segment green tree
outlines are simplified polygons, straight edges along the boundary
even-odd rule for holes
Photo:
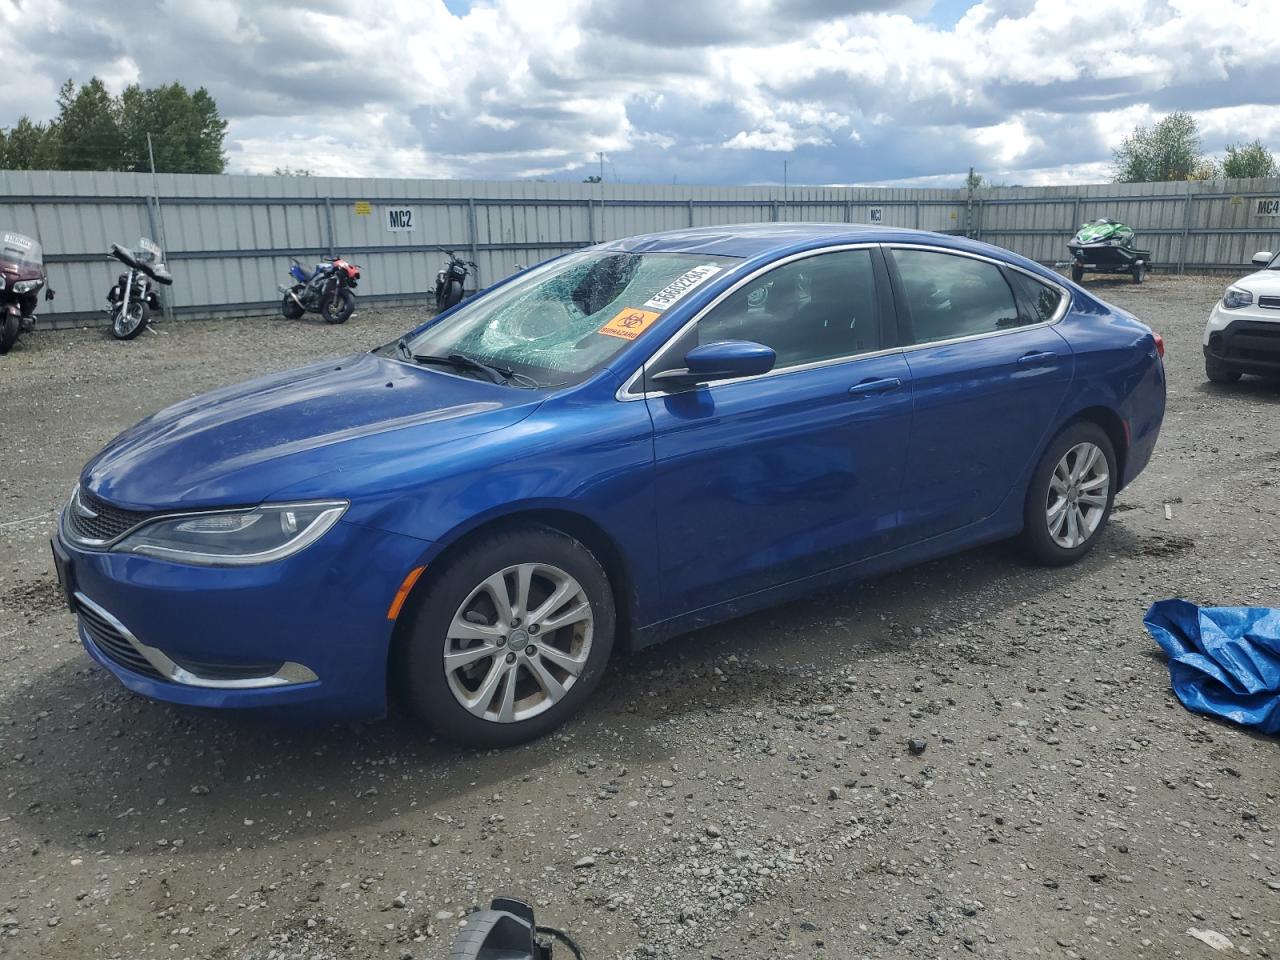
[[[53,124],[57,146],[59,168],[69,170],[123,170],[118,101],[113,98],[100,79],[94,77],[77,90],[73,81],[66,80],[58,96],[59,114]]]
[[[1151,126],[1138,126],[1114,153],[1115,167],[1114,182],[1146,182],[1203,179],[1203,174],[1210,173],[1202,153],[1200,136],[1194,118],[1184,112],[1174,112]]]
[[[53,169],[57,167],[57,145],[54,140],[54,134],[49,125],[36,123],[24,116],[9,130],[0,134],[0,168],[18,170]]]
[[[174,83],[146,90],[135,84],[126,88],[119,99],[125,169],[140,172],[150,170],[147,136],[151,135],[157,171],[180,173],[221,173],[225,171],[226,159],[223,149],[227,124],[219,115],[215,102],[203,87],[190,94],[182,84]]]
[[[96,76],[78,88],[71,79],[62,86],[58,99],[58,117],[46,124],[24,117],[0,139],[0,167],[9,169],[114,170],[145,172],[151,169],[146,135],[151,134],[158,172],[224,173],[227,161],[223,151],[227,123],[219,115],[216,103],[203,87],[189,93],[179,82],[148,89],[133,84],[114,98]]]
[[[1256,138],[1253,142],[1241,145],[1232,144],[1227,146],[1227,154],[1222,165],[1222,175],[1227,178],[1248,178],[1273,177],[1280,173],[1273,154]]]
[[[293,168],[289,166],[277,167],[273,170],[273,175],[278,176],[286,176],[309,177],[314,175],[313,171],[307,168]]]

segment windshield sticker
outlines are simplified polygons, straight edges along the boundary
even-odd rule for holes
[[[705,264],[693,268],[675,280],[644,303],[644,306],[660,310],[666,310],[683,296],[721,270],[719,266],[712,264]]]
[[[29,238],[17,234],[7,233],[3,235],[5,245],[21,250],[30,250],[34,244]]]
[[[661,313],[632,308],[624,308],[597,331],[602,334],[627,340],[634,340],[650,326],[661,317]]]

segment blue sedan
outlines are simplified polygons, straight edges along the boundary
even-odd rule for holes
[[[1166,400],[1162,341],[1145,324],[1036,264],[993,246],[937,234],[851,225],[761,224],[663,233],[596,245],[526,270],[374,351],[265,377],[172,406],[124,432],[86,466],[58,524],[54,556],[87,653],[135,693],[176,703],[229,708],[281,706],[346,715],[379,715],[395,691],[440,734],[472,744],[507,745],[553,730],[590,696],[615,648],[635,649],[835,583],[1017,535],[1034,561],[1067,565],[1098,543],[1117,493],[1145,468],[1157,439]]]

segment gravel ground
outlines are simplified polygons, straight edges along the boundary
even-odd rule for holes
[[[1064,571],[1028,567],[1004,544],[855,584],[621,658],[583,714],[559,735],[509,752],[466,753],[434,743],[407,719],[313,730],[182,710],[135,699],[87,660],[58,598],[46,544],[54,514],[83,462],[117,432],[154,409],[231,380],[373,345],[411,324],[413,311],[364,311],[343,328],[259,319],[176,325],[123,345],[94,330],[29,335],[0,368],[0,957],[221,958],[228,960],[443,957],[463,915],[499,890],[532,899],[542,921],[570,928],[592,957],[819,957],[1206,957],[1216,952],[1188,931],[1216,931],[1241,955],[1280,956],[1280,754],[1275,741],[1184,711],[1171,695],[1165,664],[1140,622],[1151,600],[1174,595],[1217,604],[1277,604],[1280,386],[1251,378],[1228,390],[1203,381],[1199,330],[1222,279],[1152,277],[1143,288],[1099,280],[1100,293],[1148,320],[1168,339],[1169,411],[1155,460],[1120,500],[1105,539],[1085,562]]]

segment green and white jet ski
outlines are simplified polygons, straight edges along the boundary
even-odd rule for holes
[[[1143,283],[1152,251],[1138,249],[1134,244],[1134,230],[1119,221],[1104,218],[1082,224],[1068,245],[1072,255],[1071,274],[1073,281],[1080,282],[1086,271],[1101,273],[1129,273],[1135,283]]]

